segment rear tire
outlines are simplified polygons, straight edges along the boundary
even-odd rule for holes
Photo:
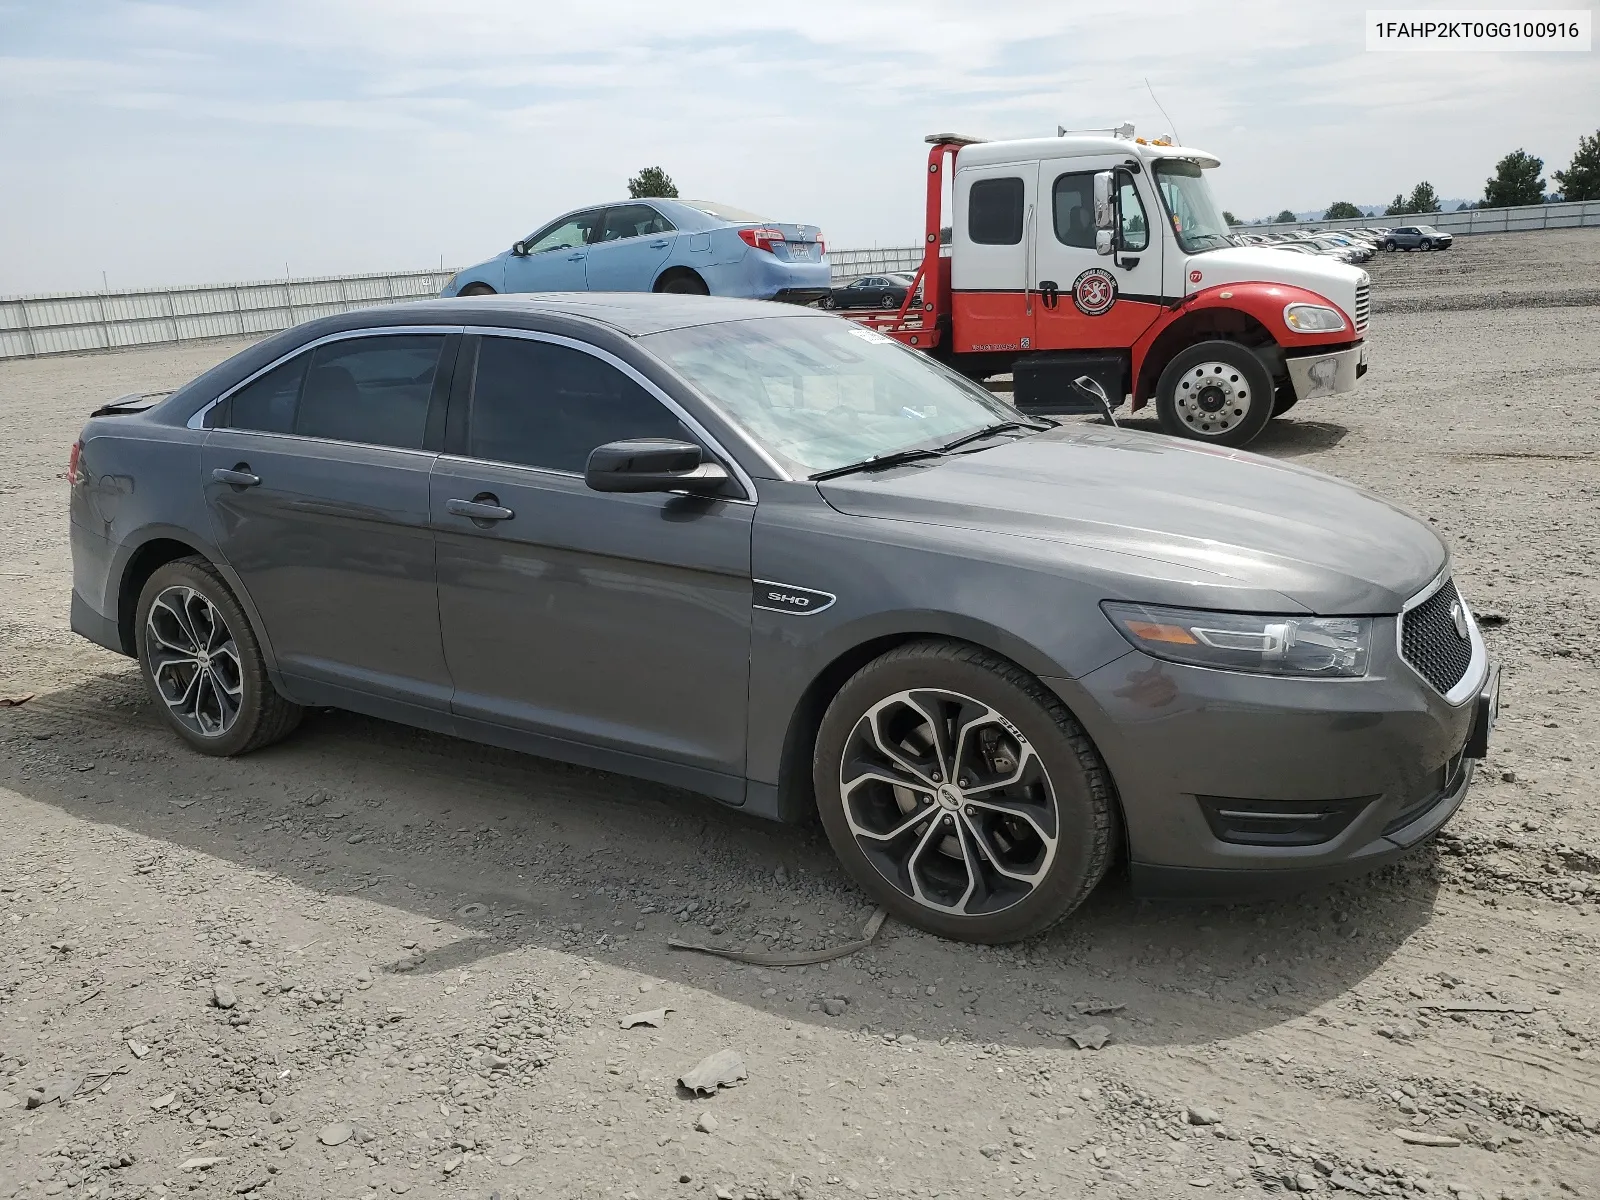
[[[209,755],[230,756],[251,752],[283,738],[298,725],[304,709],[281,696],[270,681],[261,649],[245,613],[217,571],[204,559],[193,557],[173,561],[157,569],[143,585],[135,612],[136,647],[142,675],[157,710],[166,724],[193,748]]]
[[[487,284],[479,283],[472,283],[462,289],[459,295],[463,297],[471,297],[495,295],[495,290]]]
[[[669,277],[659,285],[658,290],[666,294],[697,295],[709,295],[709,289],[699,276],[691,272],[683,272]]]
[[[1218,339],[1198,343],[1177,353],[1162,372],[1156,388],[1157,412],[1162,430],[1169,435],[1233,447],[1248,445],[1265,427],[1275,413],[1274,388],[1266,368],[1248,348],[1236,342]]]
[[[899,919],[940,936],[971,942],[1004,943],[1037,935],[1075,911],[1104,876],[1116,846],[1117,809],[1109,773],[1085,731],[1057,697],[1019,666],[978,647],[953,641],[925,640],[898,647],[863,667],[832,699],[818,732],[812,774],[822,823],[844,866],[863,888]]]

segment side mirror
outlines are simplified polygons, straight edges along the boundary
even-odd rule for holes
[[[1108,256],[1114,253],[1114,241],[1115,235],[1113,231],[1108,229],[1098,229],[1096,233],[1095,249],[1097,254],[1103,256]]]
[[[510,249],[511,255],[517,257],[523,257],[527,255],[527,247],[523,241],[516,241]]]
[[[729,478],[727,470],[717,463],[704,461],[701,448],[693,443],[671,439],[646,438],[616,441],[597,447],[588,457],[584,481],[590,489],[602,492],[633,493],[675,491],[710,492],[718,490]]]
[[[1097,230],[1108,231],[1114,230],[1116,226],[1116,215],[1114,199],[1114,173],[1109,170],[1095,173],[1093,180],[1094,225]]]

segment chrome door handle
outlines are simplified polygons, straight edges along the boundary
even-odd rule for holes
[[[258,486],[261,482],[260,477],[247,470],[243,463],[238,468],[232,469],[217,468],[212,471],[212,478],[216,481],[240,488]]]
[[[576,262],[584,260],[585,256],[584,254],[576,254],[574,255],[570,255],[567,261]]]
[[[448,499],[445,506],[448,513],[480,522],[492,522],[513,519],[514,511],[494,503],[456,499]]]
[[[666,247],[671,243],[667,240],[661,240],[650,243],[652,248],[664,248]]]

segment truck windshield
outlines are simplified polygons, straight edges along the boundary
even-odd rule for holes
[[[908,349],[889,337],[838,318],[778,317],[700,325],[647,335],[639,343],[702,392],[723,415],[794,474],[807,476],[918,447],[939,445],[1002,422],[1017,422],[1018,412],[919,351]]]
[[[1189,253],[1197,253],[1236,244],[1217,206],[1198,164],[1186,159],[1167,158],[1155,161],[1153,171],[1179,246]]]

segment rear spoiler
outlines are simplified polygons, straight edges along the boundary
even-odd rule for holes
[[[129,393],[111,400],[93,411],[90,417],[99,417],[113,415],[123,415],[140,412],[147,410],[172,393],[171,391],[144,393]]]

